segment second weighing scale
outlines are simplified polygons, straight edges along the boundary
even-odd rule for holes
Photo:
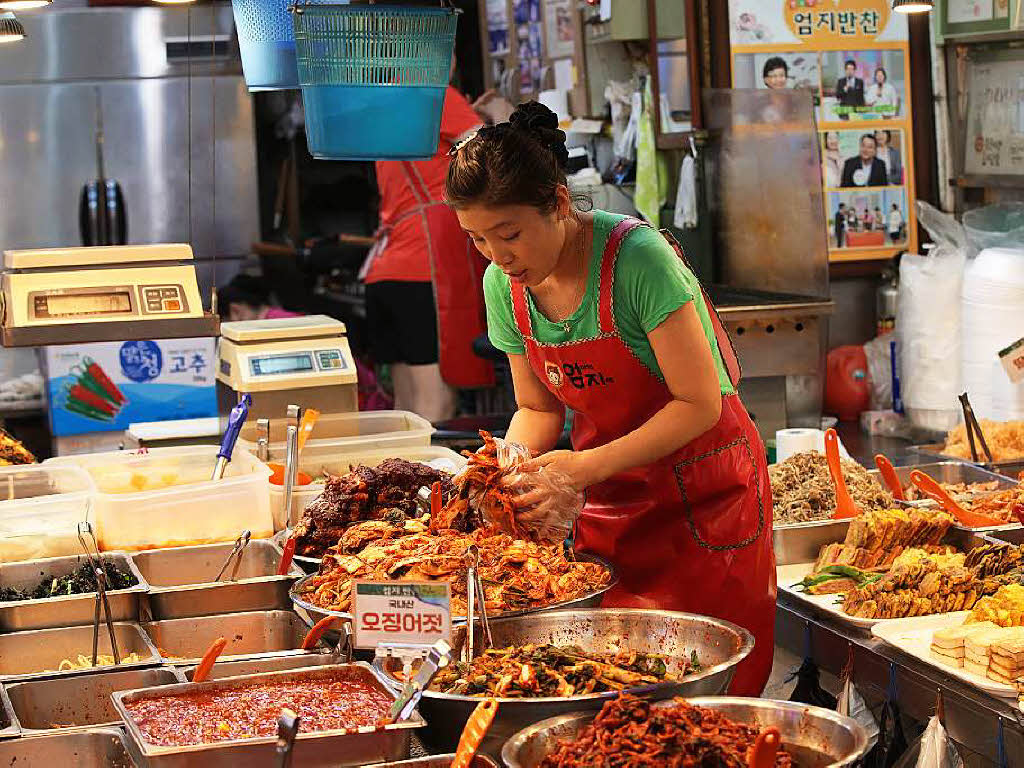
[[[127,246],[85,247],[4,251],[0,275],[3,309],[0,342],[6,347],[74,344],[87,342],[216,336],[219,323],[217,316],[204,312],[190,246],[183,243]]]
[[[357,372],[343,323],[322,314],[304,317],[222,323],[218,354],[218,399],[221,412],[226,412],[235,404],[240,393],[250,393],[253,399],[248,420],[266,418],[276,421],[285,418],[288,404],[317,409],[324,414],[358,411]]]

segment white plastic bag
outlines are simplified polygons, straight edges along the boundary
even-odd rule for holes
[[[932,716],[918,742],[912,745],[894,766],[894,768],[963,768],[963,762],[947,732],[937,716]]]
[[[679,229],[695,229],[698,225],[696,186],[696,168],[694,158],[688,153],[683,160],[680,168],[673,222],[674,226]]]
[[[852,681],[850,675],[844,675],[841,681],[841,688],[836,707],[838,713],[852,718],[863,728],[868,738],[869,750],[877,742],[879,731],[878,724],[863,698]]]

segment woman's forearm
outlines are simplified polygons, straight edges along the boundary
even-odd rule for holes
[[[565,422],[565,415],[564,410],[559,412],[546,411],[520,407],[513,416],[506,436],[506,440],[524,445],[532,451],[539,453],[544,453],[554,448],[560,438]]]

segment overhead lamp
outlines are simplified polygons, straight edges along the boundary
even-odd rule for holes
[[[24,27],[12,12],[8,11],[6,12],[0,12],[0,43],[5,43],[18,41],[24,39],[26,35]]]
[[[43,7],[52,3],[52,0],[0,0],[0,9],[9,11],[33,9]]]
[[[933,0],[893,0],[892,7],[894,11],[907,14],[930,12],[933,8]]]

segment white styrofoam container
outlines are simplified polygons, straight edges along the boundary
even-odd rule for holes
[[[436,468],[454,473],[466,466],[466,458],[445,447],[427,445],[402,447],[391,450],[379,450],[373,447],[349,446],[340,449],[328,446],[312,446],[308,443],[300,455],[299,470],[315,477],[326,471],[332,474],[342,474],[349,471],[352,466],[361,465],[374,467],[390,458],[398,458],[431,465]],[[297,523],[307,505],[322,493],[325,485],[321,482],[296,487],[293,492],[292,513],[289,525]],[[276,529],[281,530],[286,527],[283,514],[284,506],[284,486],[272,484],[268,482],[270,501]]]
[[[0,563],[56,557],[81,553],[78,537],[78,524],[87,519],[93,484],[88,473],[76,467],[37,465],[0,467]]]
[[[65,457],[47,460],[44,465],[68,465],[80,467],[89,473],[95,486],[93,506],[96,529],[101,549],[131,551],[231,541],[248,529],[253,538],[268,538],[274,533],[267,488],[270,469],[247,451],[236,448],[222,480],[210,480],[216,460],[218,446],[188,446],[151,449],[143,454],[126,451]]]
[[[305,448],[325,447],[339,451],[350,450],[391,450],[406,446],[429,446],[433,429],[429,421],[411,412],[391,410],[387,411],[369,411],[334,414],[324,414],[319,417]],[[285,459],[285,444],[287,424],[286,419],[275,419],[271,421],[270,436],[270,460],[283,463]],[[238,446],[256,454],[258,434],[256,420],[249,419],[240,432]]]

